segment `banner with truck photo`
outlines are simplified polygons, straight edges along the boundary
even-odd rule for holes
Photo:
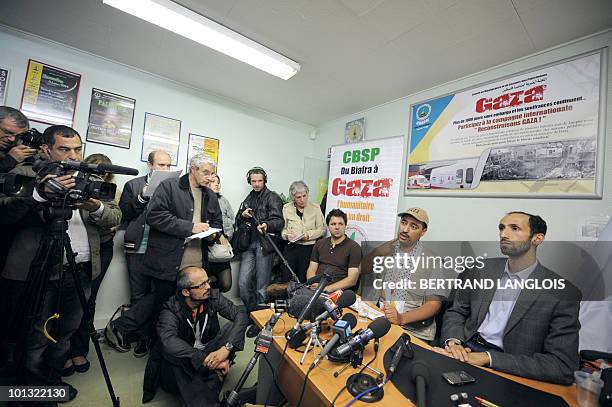
[[[392,239],[395,234],[401,178],[404,136],[381,139],[352,144],[333,146],[331,150],[331,154],[326,211],[338,208],[347,213],[348,219],[346,235],[359,243],[366,241],[382,241]]]
[[[540,198],[598,198],[602,197],[606,103],[607,67],[608,51],[604,48],[465,90],[412,105],[404,195],[496,196]]]

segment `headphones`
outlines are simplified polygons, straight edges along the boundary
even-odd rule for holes
[[[246,174],[246,179],[248,184],[251,185],[251,175],[254,173],[263,173],[264,180],[264,184],[267,184],[267,173],[262,167],[256,166],[250,169]]]

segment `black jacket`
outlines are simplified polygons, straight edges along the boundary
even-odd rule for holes
[[[126,229],[124,239],[124,247],[128,250],[137,250],[141,243],[143,237],[146,217],[145,212],[149,198],[141,197],[141,192],[146,184],[147,176],[143,176],[131,180],[126,183],[120,199],[119,206],[122,213],[122,220],[125,224]]]
[[[207,318],[207,322],[201,337],[203,345],[215,339],[221,330],[219,322],[218,315],[233,322],[232,326],[222,344],[213,346],[208,346],[202,350],[194,348],[195,334],[191,324],[195,324],[191,311],[185,302],[184,297],[177,295],[173,296],[163,305],[157,325],[157,330],[162,346],[162,350],[165,358],[173,362],[183,365],[188,365],[195,370],[201,370],[203,361],[208,354],[219,349],[225,342],[233,343],[235,352],[243,349],[245,340],[244,335],[249,322],[248,315],[244,306],[238,306],[220,294],[219,290],[212,289],[208,300],[204,301],[204,312],[197,315],[201,327]]]
[[[252,219],[242,217],[242,213],[245,209],[250,207],[253,211],[255,216],[259,222],[267,224],[267,232],[280,235],[284,225],[284,220],[282,212],[283,204],[282,200],[276,192],[270,190],[266,186],[259,194],[252,190],[241,204],[236,217],[236,229],[241,224],[247,222],[252,222]],[[257,236],[261,236],[254,226],[251,239]]]
[[[163,181],[156,190],[147,207],[146,214],[146,222],[151,226],[144,261],[147,268],[146,272],[153,277],[163,280],[175,281],[181,262],[185,247],[184,240],[193,234],[193,217],[194,201],[189,184],[188,173],[177,179],[168,179]],[[211,228],[223,228],[221,211],[216,194],[207,187],[202,187],[201,222],[209,224]],[[203,265],[206,269],[208,258],[208,240],[201,239]]]
[[[12,156],[8,154],[8,150],[6,151],[0,151],[0,173],[6,173],[12,170],[18,163]]]

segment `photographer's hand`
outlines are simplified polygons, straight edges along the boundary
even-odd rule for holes
[[[11,156],[19,163],[23,162],[27,158],[32,156],[36,154],[37,150],[29,147],[25,145],[18,145],[12,148],[11,148],[8,154]]]
[[[91,198],[86,201],[82,202],[79,202],[74,205],[75,208],[80,209],[86,210],[89,212],[94,212],[99,209],[101,205],[100,201],[96,199]]]

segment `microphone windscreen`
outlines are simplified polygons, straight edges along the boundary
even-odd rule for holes
[[[354,314],[348,313],[342,317],[342,320],[347,321],[350,326],[352,330],[357,324],[357,319]]]
[[[416,377],[420,376],[424,378],[426,383],[429,379],[429,370],[427,365],[422,361],[416,361],[412,363],[411,376],[413,381],[415,381]]]
[[[287,313],[291,316],[297,318],[302,312],[307,305],[313,295],[305,295],[297,294],[288,300],[288,306]],[[314,302],[306,318],[312,320],[317,316],[325,311],[324,303],[325,301],[323,298],[319,297]]]
[[[371,323],[369,324],[368,328],[373,332],[374,338],[379,338],[387,334],[390,329],[391,325],[388,319],[384,318],[385,317],[381,317],[376,319]]]
[[[354,292],[350,290],[345,290],[340,296],[336,302],[338,308],[345,308],[350,306],[354,304],[356,300],[356,296]]]

